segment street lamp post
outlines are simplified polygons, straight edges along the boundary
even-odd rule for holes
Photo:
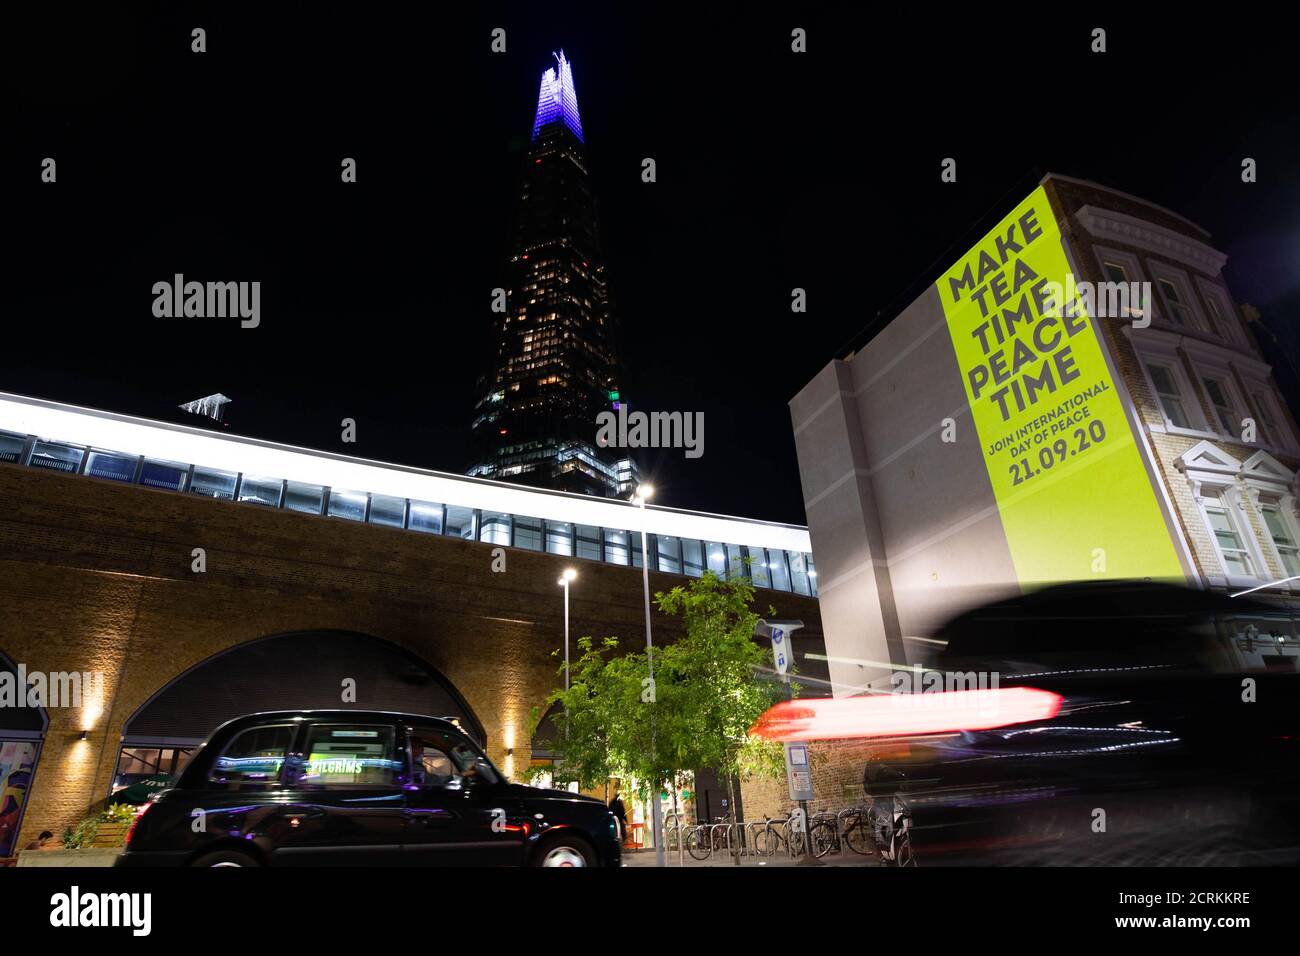
[[[650,593],[648,579],[648,566],[649,562],[645,507],[647,501],[653,494],[653,487],[649,485],[641,485],[633,500],[641,510],[641,538],[647,660],[649,670],[650,686],[654,689],[653,651],[651,621]],[[658,789],[651,788],[652,822],[655,842],[656,866],[663,868],[666,864],[662,811]],[[654,733],[654,705],[652,700],[651,718],[652,746],[656,753]],[[659,781],[654,781],[655,787],[659,785]]]
[[[566,694],[570,687],[569,617],[569,586],[572,580],[578,575],[574,568],[566,568],[557,581],[557,585],[562,586],[564,593],[564,685]],[[566,756],[568,743],[568,721],[566,708],[564,735]]]
[[[569,583],[577,577],[577,572],[572,568],[566,568],[557,583],[564,588],[564,656],[565,662],[564,673],[565,691],[569,691],[570,683],[569,620]]]

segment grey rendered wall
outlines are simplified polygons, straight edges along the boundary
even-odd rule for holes
[[[860,694],[874,680],[888,687],[889,664],[903,655],[873,494],[849,365],[834,360],[790,403],[803,490],[817,566],[819,598],[834,696]]]
[[[790,402],[812,545],[817,564],[827,656],[897,664],[922,661],[929,646],[909,639],[926,636],[955,611],[1016,589],[1016,577],[964,392],[937,291],[932,286],[849,361],[833,361]],[[831,663],[837,697],[883,673],[868,666]],[[946,418],[954,419],[955,442],[941,440]]]

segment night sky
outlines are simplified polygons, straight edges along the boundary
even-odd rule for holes
[[[440,3],[390,13],[287,3],[280,15],[143,3],[8,29],[18,53],[3,160],[5,229],[9,236],[0,390],[165,418],[178,403],[220,390],[231,397],[231,432],[454,472],[466,467],[475,378],[486,364],[489,294],[500,278],[541,73],[561,46],[572,61],[628,373],[623,392],[635,408],[705,412],[705,456],[687,461],[679,450],[640,453],[662,504],[801,523],[804,517],[787,402],[820,368],[906,304],[1050,171],[1098,181],[1168,206],[1211,231],[1237,299],[1257,305],[1294,362],[1300,298],[1300,118],[1288,35],[1276,25],[1179,16],[1180,24],[1143,24],[1125,9],[1069,15],[956,14],[918,5],[905,21],[863,4],[864,10],[638,5],[489,7],[454,21]],[[235,320],[154,319],[152,285],[179,272],[199,281],[262,281],[262,327],[244,331]],[[1092,27],[1107,27],[1110,53],[1088,53]],[[809,30],[809,53],[790,53],[792,27]],[[809,314],[790,314],[792,287],[807,289]],[[358,160],[358,184],[340,183],[342,157]],[[58,183],[39,182],[42,157],[58,160]],[[207,28],[208,53],[190,53],[192,27]],[[1259,183],[1240,182],[1243,156],[1258,160]],[[491,28],[507,29],[507,54],[489,52]],[[358,443],[340,443],[341,418],[357,419]],[[958,183],[940,183],[940,161],[957,158]],[[641,159],[655,157],[659,182],[641,182]],[[1279,374],[1295,408],[1295,381]]]

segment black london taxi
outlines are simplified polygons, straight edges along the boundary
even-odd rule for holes
[[[253,714],[224,723],[194,756],[173,787],[157,795],[136,818],[117,866],[229,867],[346,865],[619,867],[620,847],[615,820],[601,801],[577,794],[509,783],[482,752],[451,720],[410,714],[352,710],[305,710]]]

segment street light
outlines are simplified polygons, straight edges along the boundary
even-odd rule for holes
[[[562,586],[564,590],[564,640],[565,662],[564,674],[566,693],[569,689],[570,681],[569,668],[570,664],[569,645],[569,583],[577,577],[576,569],[566,567],[556,585]]]
[[[650,595],[648,579],[648,548],[645,507],[648,500],[655,493],[652,485],[644,484],[639,486],[632,501],[641,509],[641,541],[647,658],[651,688],[654,689],[654,673],[653,669]],[[651,798],[652,808],[652,824],[655,837],[656,866],[662,867],[666,865],[663,831],[662,809],[658,792],[652,790]],[[652,747],[654,749],[654,712],[652,703],[651,717]]]

